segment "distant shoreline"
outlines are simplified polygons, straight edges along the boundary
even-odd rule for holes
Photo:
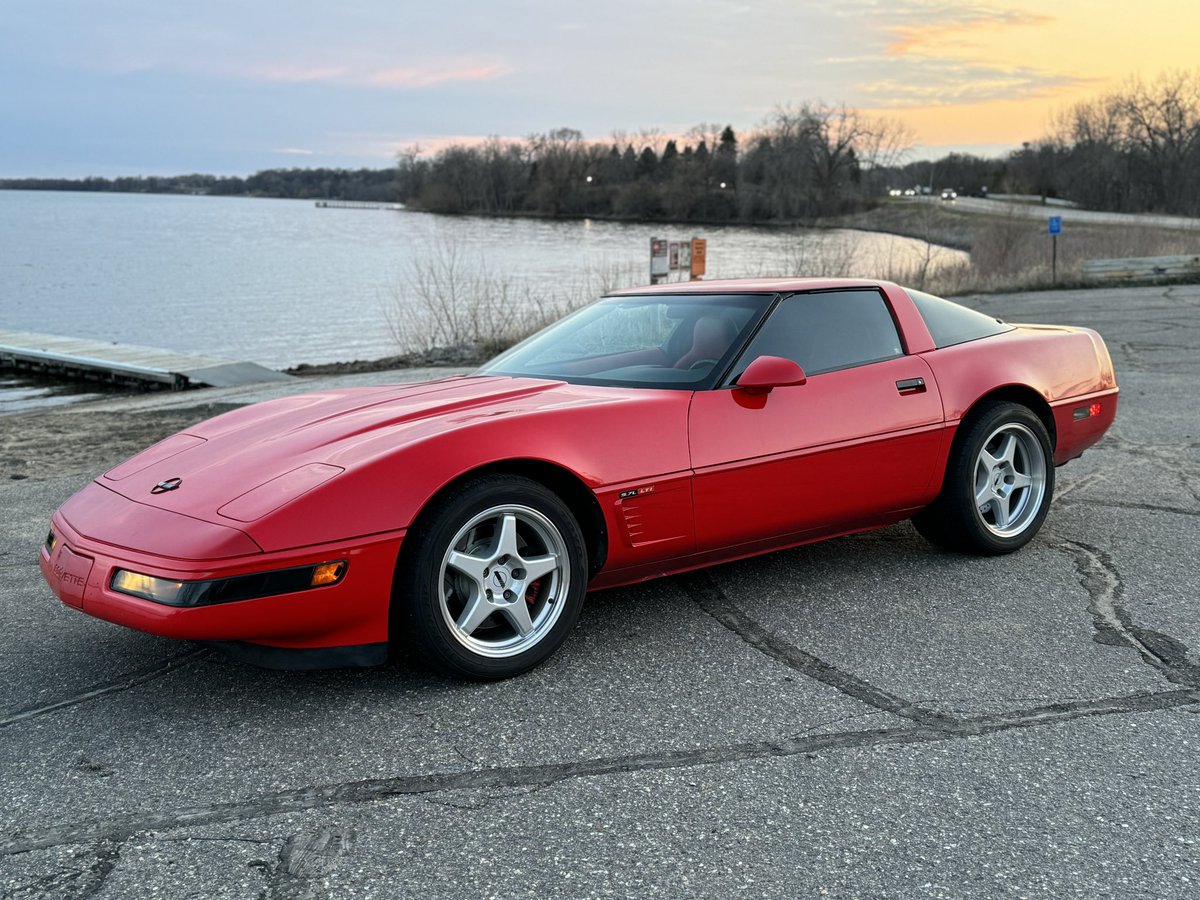
[[[116,193],[255,197],[260,198],[397,202],[399,191],[398,173],[394,167],[386,169],[265,169],[249,176],[224,176],[196,173],[166,176],[121,176],[114,178],[91,176],[83,178],[0,178],[0,190],[53,191],[90,193]]]
[[[436,212],[408,206],[405,211],[456,218],[516,219],[555,221],[602,221],[623,224],[704,227],[745,227],[775,230],[798,229],[828,230],[847,229],[890,234],[922,240],[952,249],[967,251],[971,250],[971,237],[967,227],[941,227],[931,236],[928,222],[913,222],[910,216],[889,212],[889,204],[883,203],[863,211],[836,217],[811,221],[778,219],[747,221],[695,218],[683,219],[655,216],[641,218],[615,215],[551,214],[528,210],[500,213],[484,211]],[[283,199],[316,201],[329,200],[399,203],[394,196],[328,196],[251,192],[234,193],[178,187],[153,189],[145,187],[90,186],[93,181],[114,184],[120,180],[100,179],[0,179],[0,191],[15,191],[224,197],[254,199]],[[219,176],[178,176],[182,178],[202,177],[215,179]],[[174,182],[174,177],[161,180]]]

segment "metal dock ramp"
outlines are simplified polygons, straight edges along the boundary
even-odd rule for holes
[[[195,356],[154,348],[25,332],[0,330],[0,367],[85,379],[172,389],[206,386],[221,387],[264,382],[290,380],[292,376],[252,363],[214,357]]]

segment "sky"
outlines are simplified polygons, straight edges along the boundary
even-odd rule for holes
[[[299,166],[387,167],[400,149],[416,144],[427,151],[492,135],[515,138],[568,126],[595,140],[652,129],[674,136],[702,123],[732,124],[737,132],[750,131],[780,106],[821,101],[891,118],[909,129],[914,159],[950,152],[1000,153],[1047,134],[1055,111],[1119,88],[1134,76],[1150,82],[1165,72],[1196,70],[1200,4],[1197,0],[1060,0],[1035,2],[943,2],[939,0],[679,0],[579,2],[572,0],[342,0],[336,3],[263,0],[5,0],[0,23],[0,177],[208,173],[245,175],[264,168]]]

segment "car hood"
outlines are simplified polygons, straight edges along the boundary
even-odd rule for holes
[[[327,482],[371,469],[373,464],[436,438],[517,417],[633,403],[643,405],[656,394],[661,402],[684,401],[681,392],[638,391],[570,385],[562,382],[499,376],[465,376],[424,383],[348,389],[297,395],[242,408],[200,423],[153,446],[104,474],[96,482],[136,502],[223,524],[253,523]]]

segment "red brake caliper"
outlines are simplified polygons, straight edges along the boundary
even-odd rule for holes
[[[525,598],[528,605],[533,606],[537,603],[542,587],[542,580],[539,579],[528,586],[525,594]]]

